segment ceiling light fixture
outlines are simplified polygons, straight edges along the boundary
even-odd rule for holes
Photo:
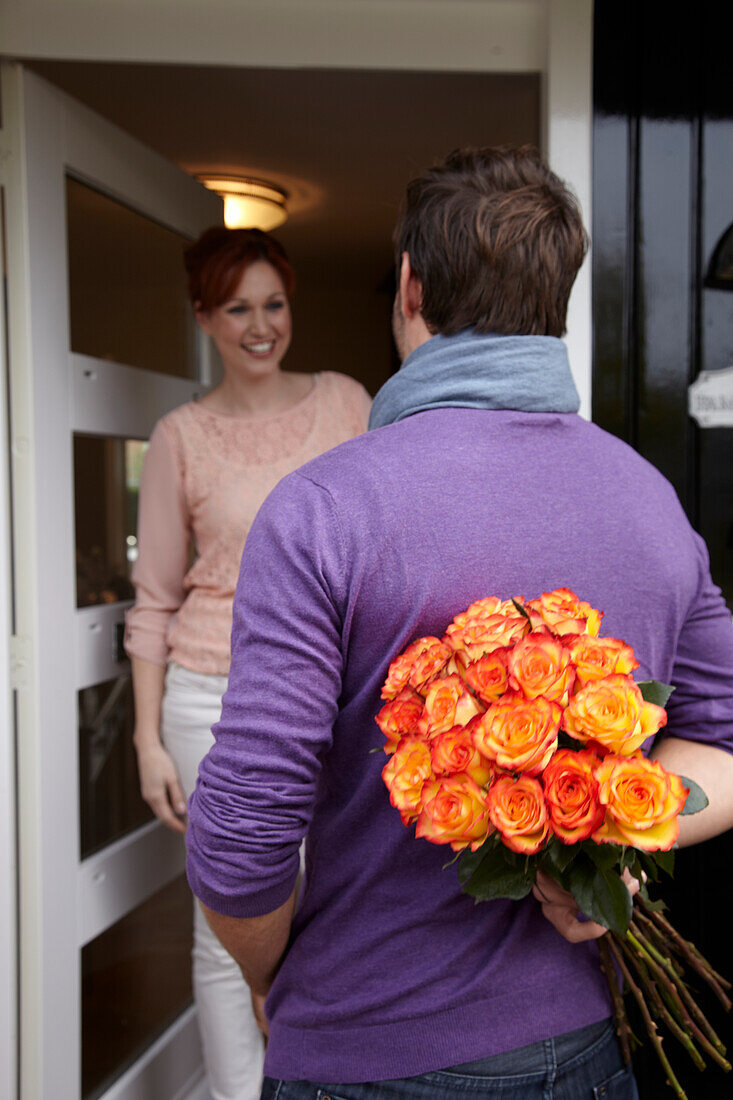
[[[288,215],[287,206],[288,193],[278,186],[269,182],[249,177],[237,177],[221,175],[197,176],[203,185],[219,194],[224,200],[224,218],[227,228],[257,228],[264,231],[275,229],[286,221]]]

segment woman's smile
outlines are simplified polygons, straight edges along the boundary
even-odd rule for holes
[[[244,272],[231,297],[219,306],[199,315],[199,322],[204,330],[214,340],[226,369],[237,372],[260,363],[270,369],[278,369],[290,344],[291,334],[291,316],[289,303],[282,278],[273,265],[263,259],[250,264]]]

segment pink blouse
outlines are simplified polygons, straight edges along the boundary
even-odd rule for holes
[[[291,409],[273,416],[246,419],[218,414],[193,401],[164,416],[154,428],[145,460],[141,484],[138,523],[138,556],[132,575],[137,601],[126,616],[125,651],[162,666],[170,660],[201,673],[227,674],[229,666],[232,605],[244,541],[260,504],[282,477],[314,457],[366,430],[371,399],[360,383],[339,373],[319,373],[309,394]]]

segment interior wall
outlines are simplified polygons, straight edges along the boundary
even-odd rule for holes
[[[387,290],[376,290],[371,294],[365,294],[360,289],[325,287],[304,283],[298,286],[293,303],[293,341],[284,366],[289,369],[310,372],[329,370],[348,374],[358,379],[373,396],[389,376],[395,364],[391,335],[391,297]]]

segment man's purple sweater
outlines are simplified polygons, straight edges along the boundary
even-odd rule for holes
[[[704,544],[692,531],[670,485],[629,447],[576,416],[443,408],[415,415],[344,444],[284,479],[264,504],[248,537],[234,607],[231,674],[214,746],[203,762],[190,810],[188,874],[194,891],[213,911],[246,918],[270,912],[285,902],[296,883],[299,841],[308,833],[305,881],[287,954],[267,1002],[270,1030],[265,1072],[277,1078],[343,1082],[379,1080],[419,1074],[529,1044],[603,1019],[612,1013],[595,944],[570,945],[548,924],[534,899],[476,904],[460,891],[450,849],[416,839],[392,807],[380,774],[386,758],[369,750],[384,743],[374,720],[389,662],[414,638],[442,634],[454,615],[483,595],[532,597],[565,586],[605,612],[601,632],[628,641],[641,664],[637,677],[675,683],[666,733],[733,749],[733,633],[730,614],[711,581]]]

